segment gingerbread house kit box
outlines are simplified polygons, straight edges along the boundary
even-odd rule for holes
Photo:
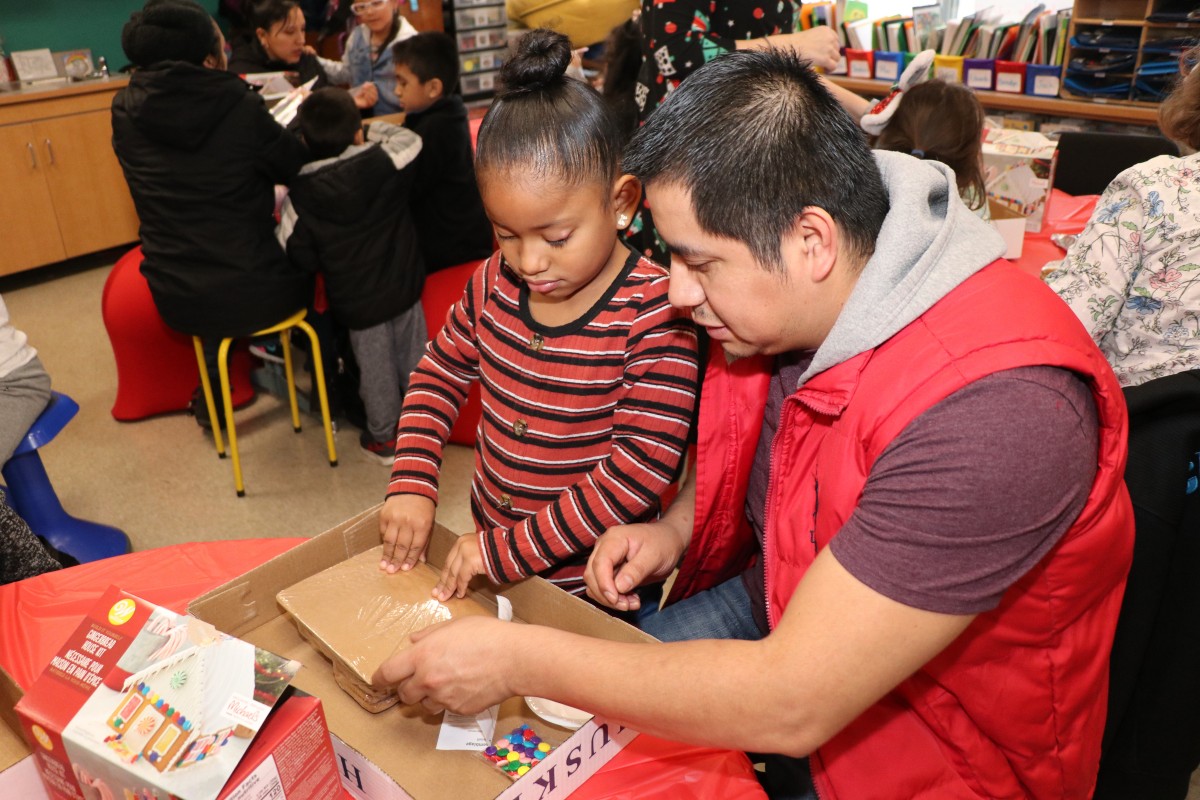
[[[22,731],[34,755],[42,779],[52,799],[133,798],[140,800],[210,800],[217,797],[285,688],[291,683],[299,664],[218,632],[209,624],[154,605],[111,586],[16,706]]]
[[[1025,219],[1025,231],[1035,233],[1041,231],[1051,194],[1056,163],[1056,141],[1036,132],[989,128],[984,130],[982,147],[986,190],[989,200]]]

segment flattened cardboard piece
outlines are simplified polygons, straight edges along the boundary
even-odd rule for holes
[[[297,688],[322,698],[344,786],[357,799],[467,800],[565,797],[637,735],[631,730],[595,717],[573,734],[542,721],[528,709],[522,698],[509,698],[501,704],[495,729],[510,730],[525,722],[556,748],[537,768],[513,783],[479,753],[435,750],[442,715],[424,714],[422,708],[399,705],[377,715],[366,712],[338,687],[331,670],[325,668],[314,649],[274,599],[276,592],[379,544],[378,505],[194,600],[188,612],[259,646],[318,667],[304,666],[293,681]],[[483,604],[491,604],[498,592],[513,602],[514,618],[599,638],[632,643],[654,642],[652,637],[535,577],[495,590],[487,586],[471,593]],[[426,558],[436,568],[443,564],[457,536],[435,524]]]
[[[0,721],[4,722],[0,726],[0,773],[30,754],[29,748],[21,735],[21,725],[14,707],[23,695],[22,689],[4,669],[0,667]]]
[[[417,563],[413,569],[390,574],[379,569],[383,546],[377,546],[354,556],[279,592],[276,599],[291,615],[301,634],[333,664],[335,678],[340,686],[368,711],[380,712],[398,701],[391,687],[372,687],[371,679],[379,665],[392,654],[410,644],[409,635],[438,622],[466,616],[497,616],[494,606],[489,609],[473,598],[451,598],[443,604],[430,595],[441,574],[426,563]]]
[[[105,591],[15,708],[26,740],[35,753],[39,770],[51,798],[170,795],[185,800],[210,800],[216,798],[299,665],[217,632],[211,625],[137,598],[114,586]]]

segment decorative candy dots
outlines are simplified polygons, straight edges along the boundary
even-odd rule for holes
[[[553,749],[550,744],[541,740],[530,726],[522,724],[506,736],[502,737],[483,751],[484,757],[491,761],[509,777],[514,780],[525,774],[545,757]]]

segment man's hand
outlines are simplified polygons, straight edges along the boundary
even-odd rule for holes
[[[412,646],[396,653],[382,663],[371,680],[374,686],[396,685],[401,701],[410,705],[419,703],[430,712],[436,713],[444,709],[463,714],[474,714],[517,694],[507,681],[512,669],[508,661],[520,648],[521,624],[483,617],[472,616],[437,624],[411,635]]]
[[[434,520],[436,506],[432,500],[418,495],[403,494],[390,496],[385,502],[380,514],[380,532],[384,547],[380,568],[392,574],[399,570],[410,570],[417,562],[425,560],[425,551]]]
[[[468,533],[459,537],[448,556],[439,581],[432,591],[432,595],[439,601],[447,601],[451,596],[465,597],[469,581],[476,575],[485,574],[485,567],[478,536],[474,533]]]
[[[618,526],[610,529],[597,540],[585,571],[584,578],[589,596],[597,602],[621,611],[640,609],[640,599],[633,590],[644,583],[667,577],[679,561],[687,542],[671,524],[661,519],[659,522]]]

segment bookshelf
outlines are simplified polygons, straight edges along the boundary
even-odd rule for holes
[[[1105,101],[1109,104],[1130,109],[1156,107],[1173,74],[1171,67],[1183,42],[1200,38],[1200,19],[1186,20],[1187,13],[1195,4],[1173,0],[1075,0],[1063,73],[1062,97],[1087,102]]]
[[[1042,97],[1029,95],[976,90],[976,95],[985,109],[1019,111],[1055,116],[1132,124],[1155,125],[1157,118],[1157,104],[1142,103],[1134,104],[1063,98]],[[882,97],[890,90],[891,81],[850,78],[845,76],[829,75],[828,80],[858,94],[869,97]]]

